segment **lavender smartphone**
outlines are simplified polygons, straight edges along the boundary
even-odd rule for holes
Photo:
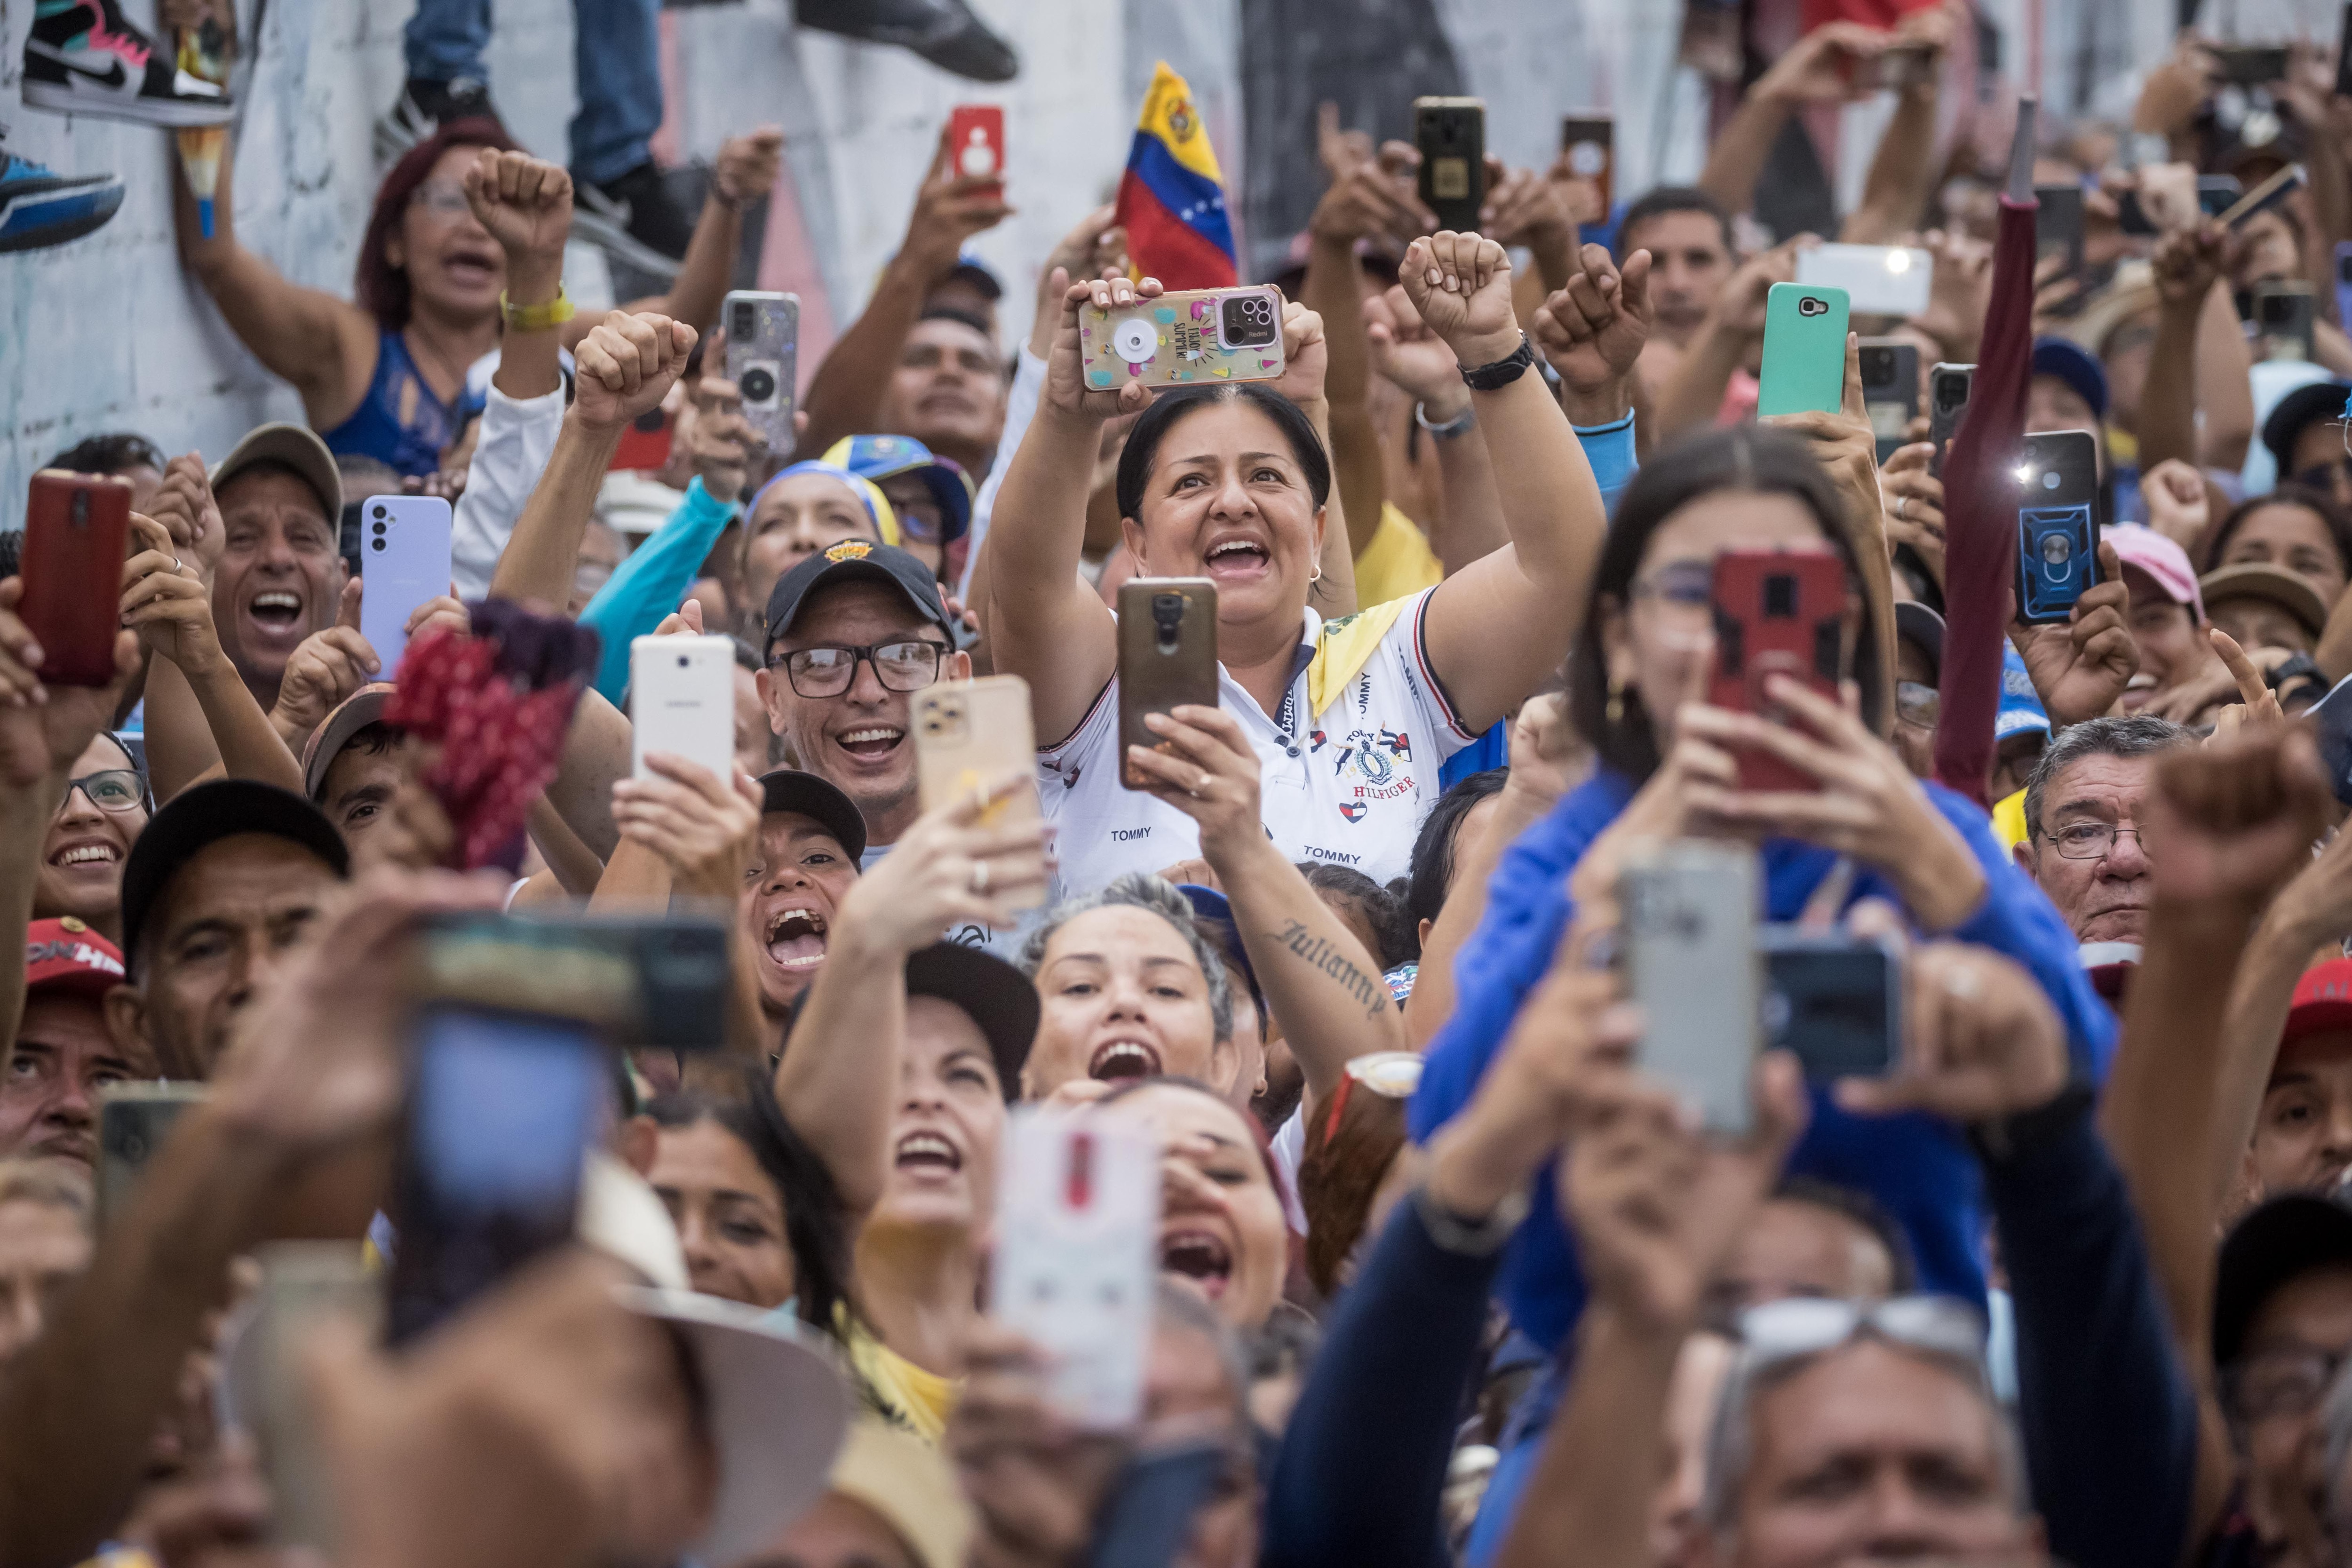
[[[377,679],[393,680],[405,648],[407,622],[420,605],[451,593],[452,508],[441,498],[379,495],[362,504],[360,559],[362,585],[361,632],[382,662]]]

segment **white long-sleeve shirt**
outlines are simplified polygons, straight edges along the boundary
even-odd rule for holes
[[[1046,364],[1024,343],[1017,351],[1016,372],[1007,396],[1004,424],[990,468],[974,502],[963,574],[957,590],[959,597],[969,600],[972,575],[978,562],[997,495],[1014,455],[1038,406]]]
[[[547,467],[566,410],[563,389],[560,386],[539,397],[517,400],[490,386],[466,488],[453,510],[452,570],[458,598],[469,601],[487,595],[493,572],[529,498]]]

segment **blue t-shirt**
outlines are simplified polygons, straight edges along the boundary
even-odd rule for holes
[[[1423,1142],[1466,1105],[1528,995],[1546,973],[1572,914],[1566,879],[1593,840],[1624,808],[1637,787],[1623,775],[1604,768],[1520,837],[1496,867],[1482,923],[1456,957],[1456,1008],[1431,1046],[1408,1119],[1413,1139]],[[1979,1169],[1962,1139],[1943,1121],[1919,1113],[1872,1118],[1846,1113],[1816,1091],[1810,1122],[1787,1170],[1868,1192],[1905,1227],[1918,1261],[1922,1289],[1983,1302],[1983,1199]],[[1988,883],[1984,902],[1951,937],[2000,952],[2028,968],[2048,994],[2066,1029],[2077,1077],[2102,1081],[2114,1050],[2117,1024],[2080,968],[2073,938],[2047,898],[2014,866],[1992,837],[1984,813],[1950,790],[1927,783],[1927,796],[1974,852]],[[1515,1323],[1545,1350],[1557,1350],[1580,1313],[1585,1288],[1547,1167],[1533,1184],[1531,1214],[1511,1243],[1498,1289]],[[1768,919],[1791,921],[1837,859],[1829,850],[1777,839],[1762,848]],[[1864,868],[1854,878],[1848,902],[1870,896],[1901,904],[1885,879]]]

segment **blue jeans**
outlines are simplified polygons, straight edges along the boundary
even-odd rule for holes
[[[661,122],[663,109],[657,33],[658,0],[575,0],[576,66],[580,110],[571,124],[572,166],[577,174],[595,182],[610,181],[649,160],[648,141]],[[414,79],[446,82],[460,77],[488,79],[483,57],[492,31],[491,0],[421,0],[404,33],[407,74]]]

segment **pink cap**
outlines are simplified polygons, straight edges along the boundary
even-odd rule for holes
[[[2196,573],[2179,544],[2143,525],[2117,523],[2101,530],[2100,538],[2113,545],[2123,567],[2136,567],[2154,580],[2175,602],[2189,605],[2200,624],[2207,618]]]

